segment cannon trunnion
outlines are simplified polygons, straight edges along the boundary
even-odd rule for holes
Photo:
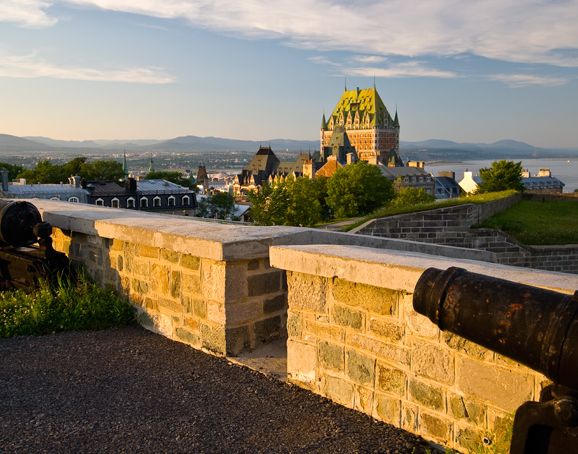
[[[447,330],[514,360],[544,374],[554,382],[541,393],[540,402],[525,402],[516,412],[510,453],[547,453],[578,452],[578,291],[573,296],[469,272],[464,269],[452,267],[445,270],[430,268],[423,273],[415,287],[413,306],[417,312],[426,316],[442,330]]]
[[[21,288],[26,289],[37,285],[40,279],[55,280],[58,276],[69,277],[71,272],[70,263],[65,254],[53,250],[51,236],[52,228],[50,224],[42,221],[40,214],[34,205],[25,201],[12,201],[0,200],[0,290],[15,288]]]

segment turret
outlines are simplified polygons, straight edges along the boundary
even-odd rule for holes
[[[321,129],[323,130],[327,130],[327,123],[326,118],[324,113],[322,117]]]

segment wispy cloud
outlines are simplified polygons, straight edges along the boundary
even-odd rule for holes
[[[44,60],[33,54],[21,56],[0,56],[0,77],[23,78],[44,78],[65,79],[89,81],[135,83],[142,84],[167,84],[174,82],[174,77],[159,68],[138,68],[104,69],[81,67],[67,67],[54,64]]]
[[[2,0],[0,3],[0,22],[9,22],[18,24],[25,27],[35,28],[46,27],[50,26],[56,23],[56,19],[48,15],[45,11],[51,4],[51,1],[43,0]]]
[[[578,48],[578,0],[494,0],[478,1],[456,0],[369,0],[362,3],[339,0],[207,0],[2,0],[14,11],[6,17],[15,22],[20,14],[22,24],[48,25],[55,20],[46,15],[50,13],[49,3],[65,3],[165,18],[182,18],[197,26],[220,30],[250,37],[279,38],[290,44],[310,49],[351,51],[367,58],[386,56],[420,57],[471,54],[497,60],[530,63],[544,63],[561,66],[578,66],[578,57],[574,51]],[[560,48],[572,52],[559,52]],[[367,60],[361,63],[377,63]]]
[[[361,63],[366,64],[371,64],[380,63],[386,60],[386,58],[382,56],[370,55],[359,55],[354,57],[354,60]]]
[[[391,78],[414,77],[447,78],[454,78],[459,76],[455,72],[431,68],[418,61],[414,61],[410,62],[406,62],[391,65],[387,67],[362,67],[347,69],[346,75],[369,77]]]
[[[488,77],[489,79],[505,83],[507,85],[514,88],[518,88],[530,86],[546,86],[548,87],[565,85],[569,80],[559,77],[543,76],[527,74],[495,74]]]

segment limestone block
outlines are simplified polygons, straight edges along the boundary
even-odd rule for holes
[[[446,331],[442,333],[442,340],[451,348],[472,358],[482,360],[490,360],[494,357],[494,353],[490,350],[474,343],[460,336]]]
[[[480,398],[508,412],[513,411],[524,402],[533,398],[534,378],[533,373],[525,373],[521,370],[516,370],[478,361],[465,357],[458,357],[456,364],[457,373],[456,384],[461,392]]]
[[[418,313],[413,310],[413,294],[405,295],[402,302],[404,317],[409,333],[425,338],[434,340],[439,338],[440,332],[439,328],[426,317]]]
[[[451,421],[447,419],[421,411],[419,417],[419,424],[420,432],[428,435],[440,441],[445,444],[448,444],[452,439],[452,431],[453,427]]]
[[[169,274],[170,272],[168,267],[154,262],[151,266],[151,271],[150,275],[152,284],[155,291],[163,295],[168,295],[169,291],[169,281],[170,277]]]
[[[288,339],[287,344],[287,369],[288,377],[292,380],[306,385],[312,389],[316,383],[317,377],[316,373],[317,367],[317,350],[315,345],[311,345],[294,339]]]
[[[287,329],[289,338],[300,338],[302,335],[303,325],[301,313],[298,312],[288,311],[287,325]]]
[[[134,238],[134,242],[136,243],[136,249],[135,253],[137,256],[158,259],[160,251],[159,248],[138,244],[138,238]]]
[[[202,347],[212,352],[221,355],[226,355],[226,350],[225,331],[222,326],[215,326],[207,324],[201,324],[200,327],[201,339],[201,343]]]
[[[324,395],[336,402],[353,409],[354,389],[353,384],[341,378],[327,375],[324,382],[323,389]]]
[[[181,288],[182,292],[187,294],[201,296],[201,284],[200,277],[196,274],[186,273],[182,273]]]
[[[405,372],[378,361],[376,368],[376,389],[383,392],[395,394],[403,397],[405,394],[407,377]]]
[[[180,258],[180,254],[176,252],[166,249],[161,249],[160,252],[160,256],[162,260],[175,264],[179,262]]]
[[[322,313],[326,311],[326,279],[318,276],[307,275],[299,273],[287,272],[287,280],[289,289],[288,296],[288,308],[308,310]]]
[[[226,267],[225,298],[227,302],[240,301],[248,295],[247,261],[239,261],[237,262],[227,262]]]
[[[366,387],[360,386],[354,386],[354,404],[353,408],[366,414],[372,415],[374,403],[374,393],[372,389]]]
[[[269,313],[278,312],[282,310],[286,309],[287,301],[287,295],[288,294],[284,293],[265,300],[263,304],[263,311],[268,314]]]
[[[158,309],[161,313],[170,315],[174,315],[181,314],[185,313],[185,309],[181,303],[177,301],[166,298],[159,297],[157,300]]]
[[[280,337],[283,329],[281,316],[276,316],[260,320],[254,323],[254,329],[255,337],[256,341],[265,342],[265,343]]]
[[[256,296],[278,292],[281,287],[281,271],[272,271],[263,274],[249,275],[247,279],[248,285],[248,296]]]
[[[174,298],[178,298],[180,297],[181,287],[181,274],[179,271],[175,271],[173,270],[170,274],[169,288],[169,292],[172,297]]]
[[[238,354],[246,348],[250,348],[251,347],[250,343],[249,326],[240,326],[242,327],[228,328],[226,330],[226,347],[227,355],[237,356]]]
[[[513,414],[492,410],[488,410],[488,431],[491,442],[492,449],[497,453],[505,453],[509,452],[509,448],[511,441],[513,430]]]
[[[443,389],[438,386],[427,384],[415,379],[410,379],[408,388],[409,396],[412,401],[420,404],[434,410],[441,412],[445,412],[445,397]]]
[[[373,313],[383,315],[393,315],[397,310],[398,299],[399,295],[397,291],[372,286],[364,284],[351,282],[338,278],[333,280],[332,291],[333,297],[336,302],[347,305],[358,306]]]
[[[218,262],[207,259],[203,259],[201,265],[201,292],[205,298],[216,301],[225,301],[226,266],[226,262]]]
[[[457,447],[469,452],[484,452],[486,444],[491,446],[492,439],[485,432],[470,426],[456,426],[455,443]]]
[[[180,258],[180,266],[194,271],[199,270],[200,264],[200,258],[196,256],[194,256],[187,254],[182,254]]]
[[[467,421],[480,427],[486,427],[486,407],[480,403],[456,394],[448,395],[448,414],[455,418],[455,419]]]
[[[334,322],[340,325],[349,327],[358,330],[360,330],[364,327],[365,313],[345,306],[338,305],[334,305],[332,309],[332,317]]]
[[[344,350],[343,346],[338,345],[325,341],[319,341],[319,362],[320,366],[326,369],[330,369],[338,371],[344,371]]]
[[[401,404],[400,400],[389,396],[377,393],[375,395],[375,407],[373,416],[382,421],[393,425],[397,427],[401,427]]]
[[[193,346],[198,347],[200,344],[200,342],[198,334],[193,332],[186,328],[182,327],[175,328],[175,335],[180,341]]]
[[[206,306],[207,310],[206,315],[206,319],[211,321],[224,327],[226,318],[225,304],[223,302],[210,300],[206,300]]]
[[[404,429],[414,433],[418,433],[418,406],[412,404],[402,400],[401,419],[401,427]]]
[[[412,340],[411,361],[412,371],[418,375],[435,380],[435,381],[447,384],[452,384],[455,378],[454,355],[451,350],[417,339]]]
[[[354,382],[363,385],[373,385],[375,372],[375,359],[359,352],[355,350],[347,350],[346,355],[346,375]]]
[[[317,320],[306,319],[304,323],[305,327],[303,336],[305,340],[312,341],[316,339],[322,339],[340,343],[345,343],[345,327],[334,325],[328,322]]]
[[[409,350],[402,346],[386,343],[376,339],[354,332],[348,332],[346,335],[346,344],[355,348],[364,350],[372,353],[376,356],[378,360],[385,360],[390,363],[395,364],[401,367],[410,365],[410,357]]]
[[[375,317],[373,316],[369,318],[367,329],[370,333],[390,342],[398,342],[402,340],[404,332],[403,326],[387,317]]]

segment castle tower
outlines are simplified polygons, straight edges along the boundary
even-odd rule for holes
[[[351,144],[356,150],[358,158],[373,164],[381,163],[387,165],[404,166],[399,156],[399,119],[396,112],[395,119],[392,118],[380,97],[375,87],[364,89],[345,90],[330,116],[326,119],[323,115],[320,136],[320,149],[322,150],[330,144],[334,130],[339,126],[344,128]]]

